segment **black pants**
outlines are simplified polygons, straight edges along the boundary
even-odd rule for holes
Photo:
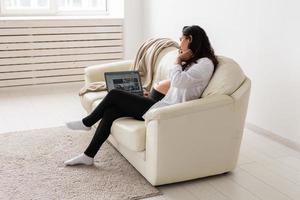
[[[132,117],[138,120],[144,120],[142,117],[145,112],[155,103],[160,99],[145,97],[129,93],[118,89],[114,89],[109,92],[99,104],[89,115],[82,119],[83,124],[90,127],[94,124],[101,119],[94,136],[91,142],[87,148],[84,153],[90,157],[94,157],[97,153],[102,145],[109,136],[111,127],[114,120],[121,117]],[[151,91],[152,95],[157,92],[156,89],[155,91]],[[162,95],[160,98],[164,97]]]

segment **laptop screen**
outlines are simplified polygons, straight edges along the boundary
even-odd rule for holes
[[[141,84],[140,77],[138,71],[121,71],[117,72],[105,72],[105,76],[106,84],[108,91],[109,91],[115,88],[116,89],[126,90],[127,91],[133,93],[137,93],[142,94],[143,92],[142,86]]]

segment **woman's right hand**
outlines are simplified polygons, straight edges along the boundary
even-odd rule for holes
[[[179,55],[178,55],[175,63],[177,64],[181,64],[183,62],[188,60],[194,56],[192,51],[193,50],[189,49],[185,51],[183,51],[179,50]]]

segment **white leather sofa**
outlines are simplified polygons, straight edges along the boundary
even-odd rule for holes
[[[189,101],[165,107],[154,109],[146,113],[146,121],[141,121],[128,117],[123,117],[114,121],[111,129],[111,133],[108,140],[153,186],[177,182],[224,173],[233,170],[237,163],[247,110],[251,86],[251,82],[236,62],[229,58],[218,56],[219,64],[207,87],[199,99]],[[104,81],[104,72],[128,70],[133,63],[133,60],[126,60],[117,62],[90,66],[85,69],[85,83],[100,81]],[[174,62],[178,51],[173,46],[165,49],[160,53],[155,66],[154,82],[165,79],[170,68]],[[88,114],[100,103],[102,99],[107,93],[105,90],[100,92],[91,92],[81,96],[81,102]],[[99,125],[98,121],[93,128]]]

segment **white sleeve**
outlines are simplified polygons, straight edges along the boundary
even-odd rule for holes
[[[211,76],[213,71],[213,67],[214,67],[211,61],[208,62],[204,59],[200,60],[198,60],[198,62],[194,64],[186,71],[182,71],[182,69],[181,65],[177,64],[171,68],[170,72],[169,73],[169,77],[171,81],[171,85],[174,87],[179,88],[184,88],[193,87],[198,85],[207,80]]]

